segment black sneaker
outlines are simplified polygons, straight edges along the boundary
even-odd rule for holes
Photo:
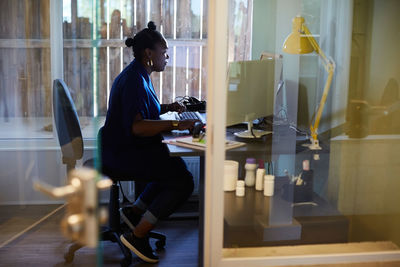
[[[122,219],[128,226],[132,231],[134,230],[136,226],[140,221],[142,216],[134,213],[131,207],[122,207],[124,208],[120,208],[120,215]]]
[[[158,257],[154,255],[148,239],[147,237],[141,238],[136,237],[133,233],[124,233],[124,234],[120,236],[120,238],[123,244],[139,257],[139,258],[148,263],[156,263],[160,260],[159,259]]]

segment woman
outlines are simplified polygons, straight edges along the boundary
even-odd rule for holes
[[[147,235],[154,227],[158,219],[169,215],[190,196],[193,190],[193,178],[182,159],[178,157],[171,157],[166,145],[162,143],[162,132],[177,129],[181,130],[192,129],[194,125],[195,120],[176,121],[160,120],[158,115],[170,111],[183,111],[184,107],[176,102],[171,104],[160,104],[150,80],[150,74],[154,71],[159,72],[164,70],[169,58],[167,53],[168,47],[166,40],[157,30],[153,22],[149,22],[148,27],[136,34],[133,39],[129,37],[125,42],[128,47],[132,47],[135,59],[125,68],[115,80],[111,90],[107,115],[105,124],[102,130],[102,157],[103,169],[110,169],[116,171],[123,177],[130,177],[136,181],[144,181],[148,183],[144,191],[137,200],[132,207],[122,209],[121,216],[131,228],[133,232],[121,235],[121,241],[144,261],[154,263],[158,261],[158,257],[154,255],[148,240]]]

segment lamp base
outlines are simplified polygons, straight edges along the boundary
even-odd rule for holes
[[[252,131],[248,131],[248,130],[240,132],[235,132],[234,135],[240,138],[249,138],[251,139],[256,138],[260,138],[265,135],[270,134],[272,134],[272,131],[266,131],[253,129]]]
[[[310,142],[312,143],[308,144],[303,144],[303,146],[307,147],[311,150],[322,150],[322,149],[319,144],[319,140],[317,139],[310,138]]]
[[[267,131],[255,129],[253,127],[253,121],[248,121],[247,125],[248,129],[245,131],[239,132],[235,132],[234,135],[240,138],[249,138],[251,139],[256,138],[260,138],[265,135],[274,133],[271,131]]]

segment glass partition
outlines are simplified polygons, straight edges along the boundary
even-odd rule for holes
[[[379,252],[398,258],[400,245],[399,224],[399,171],[400,119],[398,50],[396,45],[400,36],[396,33],[399,24],[395,10],[400,10],[400,3],[393,1],[320,1],[314,0],[292,1],[249,1],[229,0],[228,5],[228,28],[235,33],[243,27],[250,28],[249,41],[240,43],[228,33],[228,55],[226,85],[226,140],[243,143],[240,148],[226,150],[221,191],[223,195],[223,233],[222,266],[255,266],[259,264],[309,264],[313,261],[303,255],[311,255],[320,263],[343,261],[357,261],[357,253],[365,252],[376,256],[367,261],[379,261]],[[242,17],[243,10],[251,5],[251,28]],[[251,50],[247,57],[234,57],[236,50]],[[297,35],[296,41],[289,40],[291,34]],[[301,254],[302,259],[287,258]],[[272,65],[270,69],[264,68],[265,63]],[[252,70],[252,64],[258,67]]]
[[[165,72],[152,74],[151,79],[161,103],[170,103],[179,97],[188,95],[207,100],[206,70],[207,54],[207,0],[163,0],[151,1],[123,0],[5,0],[0,2],[0,209],[0,265],[17,266],[29,263],[35,265],[56,265],[64,263],[64,254],[70,247],[70,237],[63,236],[61,224],[66,225],[65,215],[67,208],[65,198],[54,199],[34,189],[34,182],[38,180],[56,188],[67,185],[67,171],[75,166],[80,167],[94,159],[97,151],[96,138],[98,130],[103,124],[112,83],[121,70],[133,60],[132,50],[125,47],[124,40],[147,26],[148,21],[153,20],[168,41],[170,60]],[[68,107],[71,114],[75,108],[80,122],[76,124],[68,120],[62,122],[64,127],[79,125],[72,132],[77,135],[73,142],[78,147],[77,158],[72,160],[63,153],[70,148],[71,142],[63,143],[57,132],[57,116],[67,100],[71,100],[75,107]],[[75,264],[91,265],[102,264],[101,251],[85,247],[76,253]],[[118,264],[123,255],[116,244],[111,244],[113,249],[104,263]],[[134,188],[131,182],[122,183],[127,197],[134,197]],[[187,158],[186,162],[194,161],[191,171],[196,171],[199,178],[198,159]],[[108,205],[109,191],[99,196],[103,205]],[[61,93],[54,93],[53,88],[60,89]],[[91,231],[97,231],[97,227],[91,227]],[[63,80],[54,84],[56,78]],[[97,238],[97,233],[90,236]]]
[[[39,179],[55,186],[64,185],[65,169],[62,165],[59,147],[54,140],[52,120],[52,103],[51,56],[52,48],[50,42],[51,29],[50,24],[50,1],[36,1],[6,0],[0,2],[0,19],[1,23],[0,34],[0,186],[1,190],[0,205],[0,251],[1,265],[8,266],[22,265],[29,263],[20,255],[34,255],[37,259],[44,258],[58,251],[62,252],[60,247],[55,246],[51,239],[40,240],[43,243],[47,243],[49,247],[41,251],[37,249],[38,236],[44,232],[52,233],[53,238],[63,240],[61,232],[55,232],[49,229],[57,229],[62,215],[64,201],[51,199],[33,189],[33,179]],[[35,259],[28,262],[35,265]]]

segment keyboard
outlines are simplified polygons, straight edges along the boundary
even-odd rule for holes
[[[202,122],[204,124],[206,124],[206,121],[200,113],[196,111],[196,112],[191,111],[188,111],[180,113],[176,113],[176,119],[179,120],[185,120],[189,119],[198,120]]]

